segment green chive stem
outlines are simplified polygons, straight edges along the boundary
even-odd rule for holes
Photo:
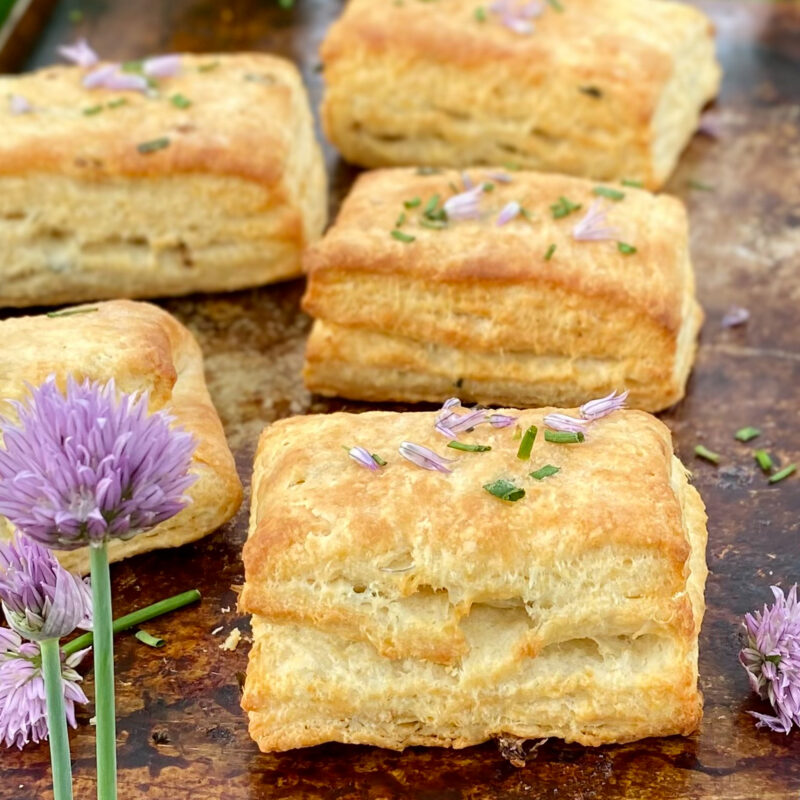
[[[549,464],[547,464],[535,471],[528,473],[530,477],[536,480],[541,480],[556,474],[560,472],[560,468]]]
[[[760,468],[765,472],[770,472],[773,467],[773,462],[769,454],[766,450],[761,449],[754,452],[754,457]]]
[[[518,449],[517,458],[521,460],[528,460],[531,455],[533,445],[538,432],[537,426],[533,425],[527,429],[523,435]]]
[[[753,426],[746,426],[736,431],[734,438],[742,442],[748,442],[760,435],[761,431]]]
[[[710,450],[700,443],[694,450],[695,456],[702,458],[714,464],[719,464],[721,458],[720,455]]]
[[[64,697],[64,691],[58,638],[53,638],[40,641],[40,647],[45,691],[54,800],[73,800],[71,764]]]
[[[97,782],[97,800],[117,800],[116,761],[116,739],[112,615],[110,573],[106,541],[99,545],[90,546],[91,584],[93,599],[93,618],[96,726]]]
[[[478,444],[471,444],[454,441],[450,441],[447,446],[453,449],[469,452],[484,452],[491,451],[491,446]]]
[[[545,439],[547,442],[563,444],[576,443],[583,443],[585,439],[583,432],[562,432],[549,430],[545,430]]]
[[[770,484],[774,484],[784,479],[795,472],[797,469],[797,464],[793,463],[782,469],[769,477],[768,481]]]

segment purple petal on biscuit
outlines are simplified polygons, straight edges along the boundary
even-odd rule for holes
[[[349,449],[348,453],[359,465],[368,469],[371,471],[376,471],[380,468],[368,451],[364,447],[356,446]]]
[[[497,218],[496,223],[497,226],[503,226],[515,218],[521,212],[521,205],[515,201],[511,201],[502,209]]]
[[[447,466],[448,463],[452,463],[453,460],[444,458],[428,448],[411,442],[403,441],[400,446],[399,451],[400,455],[415,465],[428,470],[437,471],[444,473],[449,473],[452,471]]]
[[[738,326],[746,323],[750,317],[750,313],[747,308],[736,306],[731,306],[723,317],[720,324],[724,328],[729,328]]]
[[[555,431],[576,433],[585,431],[591,420],[572,417],[558,413],[545,415],[544,422],[547,427]]]
[[[624,408],[629,393],[628,390],[618,395],[615,390],[605,397],[587,402],[580,407],[581,416],[585,419],[594,420],[601,418],[610,414],[619,409]]]

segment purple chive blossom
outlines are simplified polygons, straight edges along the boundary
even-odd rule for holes
[[[496,221],[496,226],[503,226],[515,218],[521,212],[521,206],[517,201],[512,201],[506,204],[499,214]]]
[[[735,306],[731,306],[722,319],[720,324],[724,328],[729,328],[738,326],[744,324],[749,320],[750,316],[749,310],[743,307]]]
[[[489,415],[488,421],[494,428],[504,428],[516,423],[516,417],[497,413]]]
[[[617,238],[618,232],[614,228],[607,225],[607,211],[597,199],[591,205],[586,214],[573,228],[573,238],[578,241],[601,241]]]
[[[348,454],[361,466],[373,471],[377,471],[379,466],[372,457],[370,453],[365,448],[358,446],[349,449]]]
[[[451,398],[444,403],[441,410],[437,413],[434,426],[436,431],[450,439],[455,439],[458,433],[466,431],[487,421],[485,412],[477,409],[461,415],[455,413],[455,409],[461,407],[460,399],[456,398]]]
[[[20,750],[30,741],[36,743],[48,739],[44,682],[41,666],[41,657],[39,645],[33,642],[23,642],[18,633],[6,628],[0,628],[0,740],[7,748],[16,745]],[[68,656],[62,664],[62,672],[65,706],[67,720],[72,727],[76,728],[75,703],[86,704],[88,700],[79,685],[81,677],[75,669],[89,650],[85,649]]]
[[[23,637],[36,641],[66,636],[78,627],[91,627],[91,590],[84,581],[61,567],[53,553],[27,537],[16,534],[12,542],[0,544],[0,598],[8,624]]]
[[[6,516],[18,530],[51,549],[74,549],[90,543],[100,543],[111,537],[126,539],[155,526],[178,513],[189,502],[184,493],[197,477],[189,474],[195,443],[190,433],[169,426],[173,419],[161,411],[148,416],[148,396],[118,393],[113,380],[105,385],[85,381],[80,384],[70,377],[64,396],[52,377],[39,387],[31,390],[29,401],[14,404],[19,424],[0,419],[0,428],[4,441],[0,453],[0,514]]]
[[[545,416],[544,423],[547,427],[555,431],[577,433],[583,433],[591,422],[593,420],[571,417],[563,414],[553,413]]]
[[[503,184],[510,184],[512,180],[511,176],[503,172],[496,171],[487,173],[487,177],[491,180]]]
[[[95,51],[90,46],[85,38],[81,38],[71,45],[62,45],[57,48],[58,52],[63,58],[71,63],[84,68],[88,68],[95,65],[99,61],[99,57]]]
[[[181,69],[181,55],[173,54],[152,57],[147,59],[143,62],[142,69],[146,76],[154,78],[165,78],[177,76]]]
[[[606,416],[617,410],[624,408],[629,393],[628,390],[618,395],[613,391],[605,397],[587,402],[580,407],[580,413],[583,418],[593,421]]]
[[[452,463],[453,459],[447,459],[440,456],[433,451],[423,446],[405,441],[400,444],[399,451],[400,455],[415,465],[428,470],[437,471],[444,473],[450,473],[451,471],[447,466],[448,463]]]
[[[747,646],[741,650],[739,657],[740,662],[747,672],[752,689],[763,699],[769,701],[777,716],[772,716],[755,712],[748,712],[757,719],[757,727],[767,727],[776,732],[788,734],[794,724],[800,728],[800,606],[797,599],[797,584],[785,595],[777,585],[771,587],[776,602],[771,606],[764,605],[763,611],[745,615],[743,624],[748,638]]]
[[[144,91],[148,89],[148,80],[142,75],[123,72],[118,64],[109,64],[100,67],[86,75],[83,80],[83,87],[90,89],[96,89],[100,88],[117,91]]]
[[[25,97],[17,94],[12,94],[9,99],[9,110],[12,115],[20,115],[32,112],[34,110],[33,107]]]
[[[722,134],[722,128],[720,115],[716,112],[712,111],[708,111],[701,115],[698,126],[698,132],[710,138],[717,139],[721,138]]]
[[[534,27],[530,20],[540,16],[543,11],[543,4],[537,0],[531,0],[522,4],[509,0],[497,0],[490,5],[490,11],[499,16],[502,24],[514,32],[524,35],[533,33]]]
[[[465,170],[461,175],[462,179],[462,183],[465,190],[470,190],[474,188],[475,184],[469,175]]]
[[[484,190],[483,183],[451,197],[444,204],[444,210],[449,220],[460,221],[476,219],[480,216],[480,199]]]

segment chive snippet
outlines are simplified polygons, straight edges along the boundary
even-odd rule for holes
[[[582,208],[582,204],[578,203],[574,203],[565,197],[560,196],[558,202],[550,205],[550,209],[554,219],[561,219]]]
[[[757,428],[750,426],[746,426],[736,431],[734,438],[742,442],[748,442],[760,435],[761,431]]]
[[[721,457],[720,455],[710,450],[701,444],[697,444],[694,449],[695,456],[702,458],[714,464],[719,464]]]
[[[585,435],[581,432],[565,432],[546,430],[545,433],[545,439],[547,442],[563,444],[576,443],[581,443],[585,441]]]
[[[563,14],[564,8],[560,2],[560,0],[547,0],[548,4],[556,11]]]
[[[128,101],[127,98],[121,97],[122,98],[117,98],[108,102],[107,107],[112,109],[120,107],[127,104]]]
[[[688,184],[689,188],[702,191],[713,192],[715,188],[711,185],[695,179],[689,179]]]
[[[528,460],[531,454],[533,445],[538,432],[537,426],[531,425],[522,436],[518,450],[517,458],[521,460]]]
[[[630,179],[624,179],[620,182],[624,186],[635,188],[644,188],[644,185],[642,181]]]
[[[530,477],[536,480],[542,480],[547,477],[554,475],[560,472],[560,468],[549,464],[548,464],[535,471],[530,473]]]
[[[625,196],[624,192],[609,187],[601,186],[595,186],[592,193],[597,196],[601,196],[614,201],[621,201]]]
[[[770,484],[774,484],[784,479],[793,473],[797,470],[797,464],[793,463],[782,469],[769,477],[768,481]]]
[[[170,143],[169,137],[161,137],[156,139],[140,143],[137,147],[138,152],[142,154],[149,154],[168,147]]]
[[[424,176],[436,175],[442,173],[442,169],[435,167],[423,166],[417,168],[416,173],[417,175]]]
[[[394,226],[399,229],[406,221],[406,214],[402,211],[398,216]]]
[[[550,261],[556,250],[558,246],[554,243],[551,243],[546,252],[544,256],[544,261]]]
[[[203,73],[211,71],[215,69],[219,66],[219,61],[212,61],[214,62],[209,62],[198,67],[198,71]]]
[[[474,14],[475,20],[482,23],[486,21],[487,17],[485,9],[481,5],[475,9]]]
[[[484,452],[491,451],[491,446],[478,444],[471,444],[454,441],[450,441],[447,446],[453,449],[469,452]]]
[[[410,243],[415,241],[416,237],[406,234],[399,230],[395,229],[392,230],[390,235],[395,239],[404,243]]]
[[[754,457],[759,466],[764,472],[769,473],[773,468],[773,461],[769,454],[766,450],[761,449],[754,452]]]
[[[135,632],[135,638],[147,646],[158,648],[163,647],[165,643],[163,639],[156,637],[144,630],[141,629]]]
[[[420,225],[430,229],[441,230],[447,227],[447,223],[443,220],[433,219],[422,217],[419,221]]]
[[[174,106],[181,109],[185,109],[191,106],[192,102],[182,94],[177,93],[171,96],[170,101],[172,104]]]
[[[93,105],[95,106],[88,107],[83,109],[82,113],[87,116],[95,115],[99,113],[103,110],[103,105]]]
[[[375,453],[371,453],[371,457],[376,464],[381,467],[386,466],[387,462],[382,457]]]
[[[624,255],[631,255],[636,253],[638,249],[634,246],[623,242],[617,242],[617,246],[620,253]]]
[[[430,217],[435,213],[440,200],[439,194],[434,194],[428,201],[425,206],[423,213],[426,217]]]
[[[411,199],[404,201],[404,205],[406,209],[412,209],[419,206],[421,204],[421,200],[418,196]]]
[[[45,315],[49,318],[57,318],[90,313],[99,311],[98,307],[93,307],[89,308],[67,309],[64,310],[49,312]]]
[[[488,492],[499,499],[511,502],[517,501],[525,496],[525,489],[517,486],[512,482],[504,479],[500,479],[491,483],[485,484],[482,487]]]

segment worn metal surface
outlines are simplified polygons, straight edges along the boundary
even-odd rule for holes
[[[750,424],[764,429],[758,444],[768,448],[784,463],[800,459],[800,332],[800,5],[710,0],[701,3],[716,20],[727,79],[718,105],[721,138],[695,137],[667,190],[686,198],[691,211],[693,248],[700,296],[708,315],[687,399],[662,417],[674,432],[678,453],[693,469],[710,515],[708,609],[701,644],[701,680],[706,699],[705,719],[698,735],[591,750],[550,741],[524,770],[503,763],[492,744],[459,752],[417,748],[402,754],[362,747],[329,746],[277,755],[260,755],[248,737],[235,674],[246,666],[246,642],[231,654],[218,647],[233,625],[246,630],[246,621],[236,615],[233,585],[243,580],[239,556],[246,529],[246,504],[233,523],[196,545],[136,558],[113,569],[115,604],[119,613],[196,585],[205,595],[202,604],[146,626],[168,642],[162,650],[149,649],[127,636],[117,641],[120,797],[183,800],[263,798],[555,798],[577,800],[696,798],[787,800],[800,794],[800,737],[757,732],[746,710],[760,708],[737,661],[740,614],[768,599],[770,582],[789,584],[800,578],[800,475],[770,488],[752,460],[751,447],[732,440],[736,428]],[[343,407],[341,403],[315,402],[303,389],[299,374],[308,319],[297,310],[302,284],[298,282],[230,295],[173,300],[163,304],[191,327],[204,347],[209,383],[245,481],[258,433],[264,424],[285,415]],[[174,50],[256,49],[282,52],[302,65],[316,102],[320,93],[316,48],[325,29],[342,5],[338,0],[298,0],[294,12],[280,11],[272,0],[150,0],[143,2],[84,0],[85,21],[74,27],[66,21],[72,3],[62,2],[30,64],[51,62],[56,43],[85,33],[105,56],[123,58]],[[0,798],[49,798],[47,748],[34,746],[23,753],[3,753]],[[86,707],[72,739],[78,798],[93,797],[93,732]],[[748,326],[723,331],[718,323],[727,306],[748,305],[753,315]],[[355,173],[327,150],[337,198]],[[692,458],[694,445],[701,441],[724,456],[718,468]],[[709,192],[689,187],[697,179],[713,187]]]

